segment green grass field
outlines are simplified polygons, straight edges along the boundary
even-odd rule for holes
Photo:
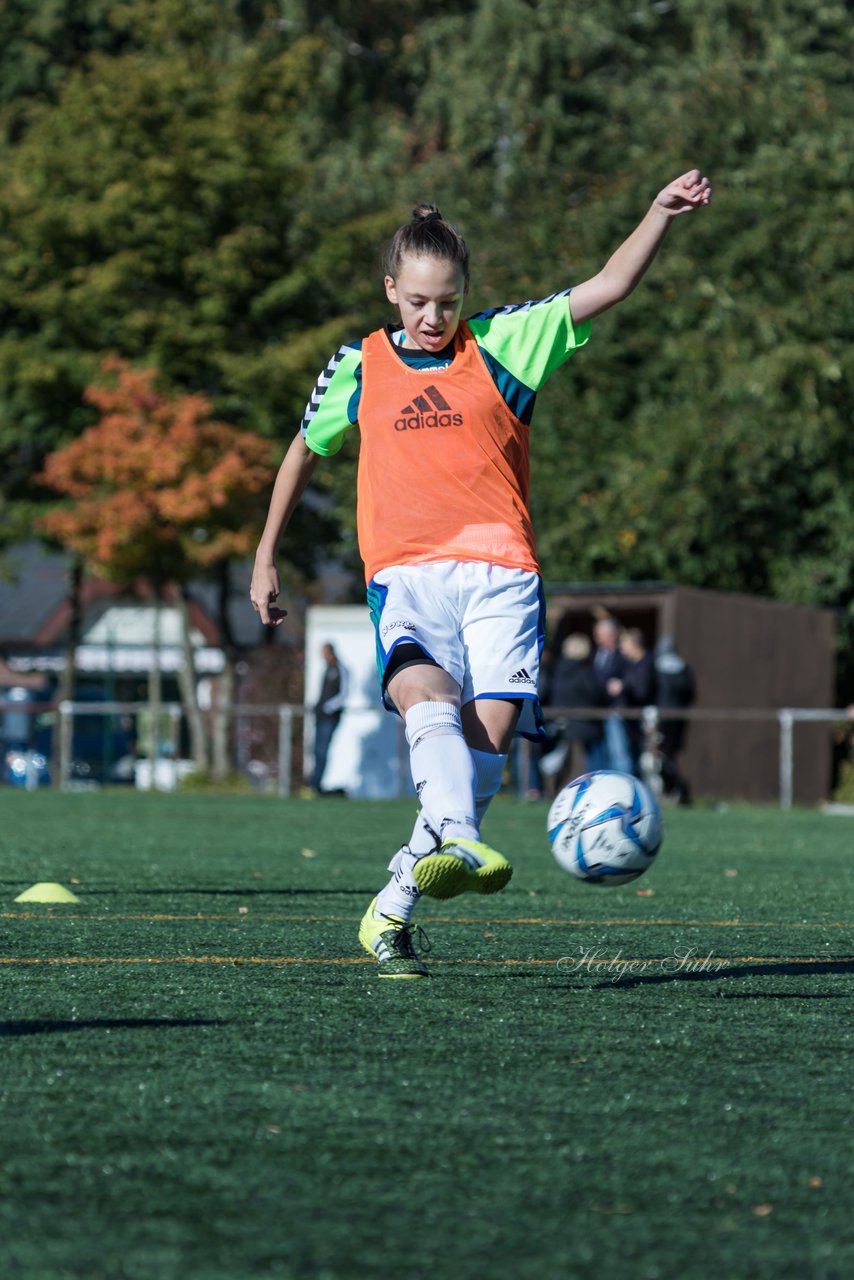
[[[553,862],[544,833],[546,806],[496,802],[484,834],[515,861],[515,879],[500,896],[421,904],[434,978],[416,983],[382,982],[356,942],[357,923],[415,813],[411,804],[123,794],[26,794],[2,793],[2,1140],[0,1267],[7,1278],[174,1280],[429,1278],[744,1280],[755,1277],[837,1280],[854,1274],[851,1204],[851,888],[854,818],[768,810],[667,810],[665,844],[654,869],[633,885],[602,890],[571,881]],[[13,901],[35,881],[61,881],[79,896],[79,905],[47,907]]]

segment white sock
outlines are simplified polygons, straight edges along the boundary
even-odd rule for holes
[[[382,915],[395,917],[405,921],[409,920],[421,895],[412,875],[412,868],[420,855],[413,853],[408,846],[403,846],[393,857],[388,868],[393,874],[390,881],[378,895],[374,911],[375,918]]]
[[[405,717],[407,741],[410,747],[410,765],[413,781],[417,790],[425,823],[437,833],[442,840],[456,836],[479,840],[475,801],[475,768],[471,753],[463,735],[459,709],[450,703],[425,702],[411,707]]]
[[[433,830],[425,818],[423,812],[419,810],[408,844],[409,849],[418,856],[424,856],[438,851],[441,841],[437,832]]]
[[[475,767],[476,786],[475,791],[476,819],[480,826],[492,800],[501,788],[507,758],[506,754],[487,753],[470,747],[470,754]],[[439,842],[437,835],[426,821],[423,812],[419,812],[408,844],[410,851],[421,857],[437,850]]]
[[[416,765],[429,769],[433,761],[433,753],[421,750],[425,742],[438,742],[447,759],[450,737],[457,737],[456,728],[459,724],[459,737],[468,754],[469,772],[473,766],[474,799],[476,822],[466,821],[463,830],[455,829],[457,824],[444,819],[444,836],[460,835],[479,840],[479,825],[492,799],[501,787],[507,756],[471,749],[465,744],[458,712],[452,704],[426,703],[410,710],[440,708],[440,717],[434,717],[428,710],[410,720],[411,711],[406,717],[407,737],[410,743],[413,780],[419,788]],[[374,912],[375,916],[386,915],[409,921],[421,895],[412,875],[412,869],[418,858],[436,852],[443,820],[435,827],[426,815],[426,803],[424,797],[431,780],[427,779],[421,790],[422,809],[418,815],[409,842],[396,853],[388,865],[393,877],[378,896]],[[453,756],[457,761],[462,756],[457,743],[452,745]]]
[[[475,767],[476,781],[476,815],[478,824],[480,824],[492,800],[500,789],[507,757],[506,754],[493,754],[471,748],[470,752]]]

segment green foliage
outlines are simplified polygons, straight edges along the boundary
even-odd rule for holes
[[[841,762],[838,784],[831,799],[838,803],[854,804],[854,758]]]
[[[36,100],[54,100],[70,70],[86,65],[91,54],[100,53],[117,56],[134,49],[160,50],[180,44],[196,45],[254,34],[263,22],[268,7],[263,0],[194,0],[190,5],[177,0],[160,0],[154,5],[145,0],[6,0],[0,9],[0,104],[6,129],[14,134],[27,118],[27,108]]]
[[[53,97],[70,68],[80,64],[94,49],[118,54],[128,41],[128,32],[121,20],[121,12],[132,6],[117,4],[112,0],[27,0],[7,0],[0,8],[0,99],[6,131],[14,134],[26,120],[27,108],[33,99]]]
[[[33,484],[41,457],[78,436],[92,419],[81,394],[108,351],[159,368],[176,389],[204,392],[231,421],[268,434],[292,434],[317,370],[356,319],[333,318],[351,252],[367,259],[378,234],[370,196],[347,200],[352,216],[341,219],[346,189],[355,186],[352,164],[324,204],[303,200],[340,106],[340,81],[318,38],[237,44],[223,40],[221,28],[203,42],[164,35],[176,5],[164,0],[148,13],[152,44],[115,56],[94,55],[66,76],[55,104],[34,108],[28,131],[10,153],[10,177],[0,198],[0,319],[0,447],[8,523],[25,527],[40,491]],[[349,294],[352,305],[368,298],[368,283]]]
[[[177,788],[180,792],[208,795],[248,795],[256,791],[250,778],[244,774],[233,772],[219,778],[207,770],[196,770],[185,775],[179,780]]]

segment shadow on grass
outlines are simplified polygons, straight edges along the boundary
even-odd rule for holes
[[[854,973],[854,959],[848,958],[825,962],[821,961],[759,963],[734,966],[725,965],[720,969],[714,968],[695,972],[671,969],[667,972],[656,974],[634,974],[595,984],[595,989],[610,988],[631,988],[653,986],[669,983],[713,982],[721,983],[733,978],[764,976],[791,976],[849,974]],[[789,998],[789,993],[762,993],[763,998]],[[817,994],[811,998],[838,998],[846,993],[833,994]],[[753,993],[732,993],[729,998],[753,998]]]
[[[87,1030],[142,1029],[188,1028],[228,1025],[225,1019],[180,1019],[158,1018],[118,1019],[100,1019],[62,1020],[51,1020],[41,1019],[0,1022],[0,1036],[17,1036]]]
[[[796,1000],[801,1001],[839,999],[851,999],[851,992],[822,993],[790,992],[765,993],[759,992],[732,992],[721,991],[717,994],[722,998],[733,1000]]]

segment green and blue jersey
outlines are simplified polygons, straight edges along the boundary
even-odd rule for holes
[[[531,422],[537,393],[552,373],[589,339],[590,322],[575,326],[572,320],[569,300],[571,289],[544,298],[477,313],[466,320],[494,384],[513,415],[526,426]],[[358,424],[362,382],[362,339],[342,345],[319,376],[305,411],[300,429],[307,445],[316,453],[326,457],[339,451],[347,431]],[[405,349],[394,342],[397,355],[412,368],[439,372],[449,366],[454,358],[454,344],[437,354]],[[393,340],[404,331],[398,326],[389,330]]]

